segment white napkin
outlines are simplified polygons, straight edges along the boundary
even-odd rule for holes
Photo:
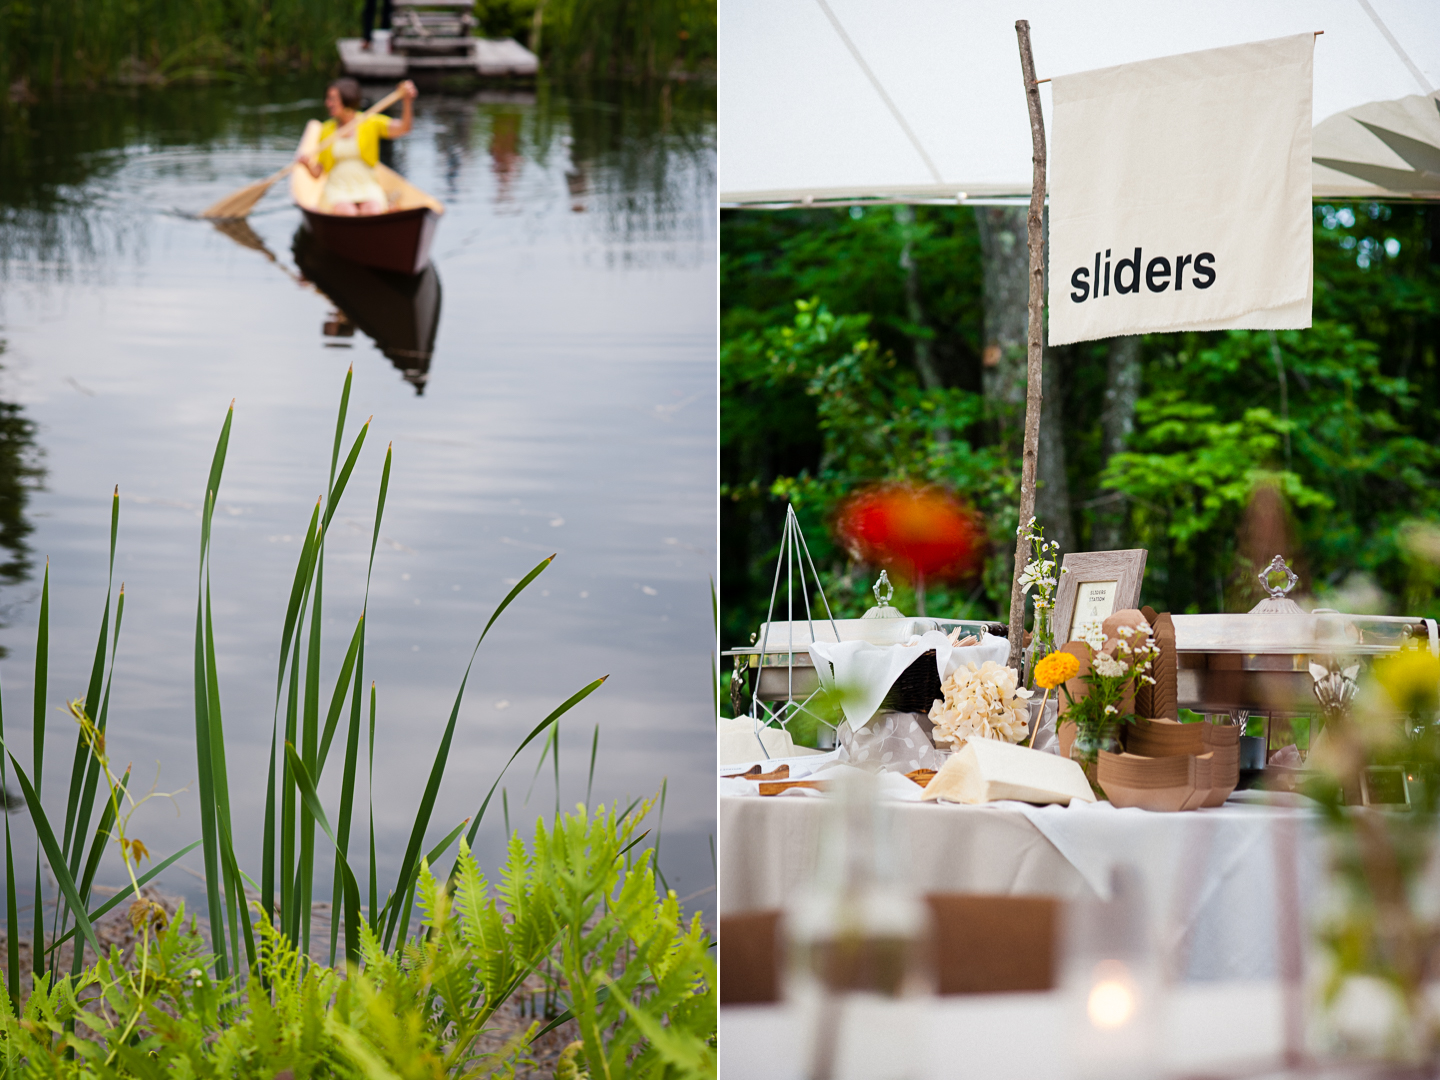
[[[906,801],[919,801],[924,790],[900,772],[882,772],[876,774],[876,789],[878,797],[883,800]],[[868,772],[829,757],[820,767],[805,772],[807,761],[798,767],[792,762],[790,780],[836,781],[856,772]],[[754,781],[720,777],[719,793],[724,796],[759,796],[759,784]],[[825,792],[811,788],[791,788],[773,797],[780,798],[811,798],[825,796]],[[762,763],[767,766],[777,766],[777,761]]]
[[[774,771],[783,765],[789,765],[789,779],[804,779],[817,770],[835,763],[842,758],[839,748],[824,753],[797,746],[795,755],[787,757],[753,758],[729,764],[720,764],[719,769],[722,779],[726,776],[747,771],[758,764],[764,772]]]
[[[978,668],[988,659],[1004,664],[1010,648],[1006,639],[986,634],[977,645],[956,648],[941,631],[930,631],[908,643],[881,647],[858,641],[812,643],[808,648],[822,686],[828,692],[840,691],[841,705],[846,721],[852,729],[858,729],[874,716],[885,696],[902,673],[927,651],[934,650],[938,676],[942,680],[963,663],[974,663]]]
[[[754,718],[745,716],[732,718],[720,717],[717,726],[717,750],[719,763],[727,767],[737,762],[754,760],[756,756],[768,754],[771,759],[793,756],[797,751],[790,733],[784,729],[763,725]]]
[[[896,772],[881,771],[873,774],[876,778],[876,793],[881,800],[913,801],[918,802],[923,794],[923,789],[903,774]],[[813,780],[838,780],[849,774],[872,771],[859,769],[855,766],[842,763],[835,763],[817,770],[805,778]],[[790,789],[794,791],[808,791],[811,795],[822,794],[814,789]]]

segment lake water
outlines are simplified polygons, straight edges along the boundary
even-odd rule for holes
[[[421,93],[414,132],[394,145],[393,167],[448,205],[432,249],[434,270],[414,294],[356,279],[309,248],[283,182],[233,236],[185,215],[287,163],[307,118],[322,117],[323,79],[250,86],[82,95],[28,110],[0,140],[0,557],[0,677],[10,748],[28,766],[41,572],[49,558],[51,610],[45,802],[59,814],[76,731],[62,704],[85,693],[104,598],[111,488],[122,492],[115,577],[127,590],[109,723],[111,757],[177,796],[142,806],[130,827],[160,857],[197,838],[192,670],[200,505],[214,443],[232,397],[236,413],[213,539],[213,591],[232,796],[241,866],[257,876],[277,658],[287,594],[309,515],[324,486],[345,369],[355,367],[346,444],[372,413],[374,424],[327,543],[324,665],[332,680],[360,612],[381,465],[389,442],[395,459],[369,604],[366,678],[378,686],[375,804],[381,882],[392,880],[466,661],[494,605],[544,555],[560,556],[498,621],[477,657],[431,830],[432,842],[473,812],[521,737],[573,691],[607,672],[610,681],[562,720],[559,802],[568,809],[586,796],[593,731],[600,725],[593,798],[624,801],[667,788],[660,861],[672,889],[712,913],[715,792],[710,578],[716,565],[716,239],[713,87]],[[557,803],[550,763],[536,779],[538,740],[506,775],[510,822],[525,832]],[[505,832],[499,794],[480,832],[482,867],[495,867]],[[162,881],[202,905],[198,850]],[[339,768],[329,769],[321,794],[335,807]],[[17,850],[23,882],[35,849]],[[101,879],[119,884],[118,858]]]

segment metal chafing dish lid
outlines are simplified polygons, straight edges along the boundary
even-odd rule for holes
[[[1314,612],[1300,615],[1240,614],[1173,615],[1177,650],[1182,653],[1240,653],[1372,655],[1393,651],[1414,635],[1415,618],[1355,615],[1334,612]]]
[[[1323,608],[1307,613],[1286,595],[1299,580],[1278,554],[1258,576],[1269,595],[1246,614],[1173,615],[1177,650],[1181,653],[1233,653],[1285,655],[1373,655],[1393,651],[1414,635],[1426,633],[1423,622],[1413,618],[1346,614]],[[1273,585],[1270,581],[1273,574],[1285,574],[1285,584]]]

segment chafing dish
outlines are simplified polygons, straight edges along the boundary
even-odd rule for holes
[[[1178,706],[1204,713],[1266,712],[1274,716],[1306,715],[1315,711],[1309,663],[1372,658],[1396,651],[1415,637],[1436,646],[1434,621],[1405,617],[1346,614],[1323,608],[1307,613],[1286,596],[1297,580],[1278,555],[1259,577],[1270,594],[1247,614],[1173,615],[1178,657],[1177,688]],[[1287,576],[1284,585],[1271,586],[1271,575],[1282,572]]]

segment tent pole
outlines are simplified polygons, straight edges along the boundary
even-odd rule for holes
[[[1042,316],[1044,269],[1043,211],[1045,198],[1046,154],[1045,134],[1030,42],[1030,28],[1027,20],[1018,20],[1016,26],[1032,136],[1032,188],[1028,217],[1029,294],[1027,358],[1027,386],[1019,516],[1009,618],[1009,665],[1019,672],[1023,656],[1025,600],[1021,577],[1030,552],[1030,524],[1034,515],[1040,418],[1042,403]]]

